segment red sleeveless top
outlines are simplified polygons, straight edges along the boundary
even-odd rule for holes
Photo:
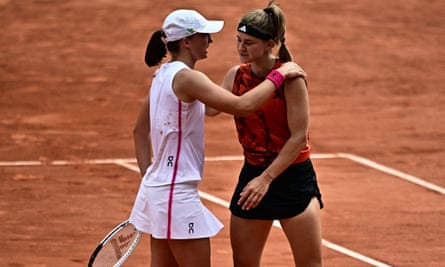
[[[234,116],[235,123],[238,134],[238,138],[243,148],[245,158],[250,164],[258,166],[268,166],[275,159],[290,136],[290,133],[287,121],[286,105],[284,93],[284,86],[280,86],[271,96],[258,110],[251,114],[246,116]],[[236,95],[241,95],[253,88],[262,82],[265,78],[259,78],[252,75],[250,65],[244,64],[239,67],[235,77],[232,92]],[[301,150],[299,156],[296,158],[294,163],[302,162],[308,159],[310,155],[310,147],[307,141],[306,146]],[[277,62],[273,68],[278,68],[282,62]]]

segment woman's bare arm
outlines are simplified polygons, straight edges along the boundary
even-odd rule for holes
[[[180,99],[186,102],[190,102],[196,99],[220,111],[237,115],[247,115],[259,108],[263,104],[276,88],[273,82],[267,79],[251,90],[241,96],[235,96],[230,92],[212,82],[206,75],[201,72],[194,70],[190,70],[184,69],[177,73],[175,78],[173,87],[176,94]],[[282,65],[277,70],[287,78],[289,78],[301,76],[301,68],[295,63],[289,62]]]
[[[223,88],[230,92],[232,91],[232,88],[237,70],[239,69],[239,66],[234,66],[227,72],[223,80],[223,82],[221,86]],[[211,107],[208,105],[206,105],[206,115],[209,116],[215,116],[221,113],[221,111]]]
[[[133,136],[136,155],[138,166],[142,177],[145,173],[147,168],[151,163],[152,159],[152,148],[150,138],[150,126],[149,103],[149,97],[146,97],[142,105],[136,120],[135,125],[133,131]]]

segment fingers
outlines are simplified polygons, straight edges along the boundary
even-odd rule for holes
[[[303,70],[301,66],[297,65],[297,73],[296,77],[302,77],[307,78],[307,73]]]
[[[300,76],[299,77],[307,78],[307,74],[302,68],[300,71]]]
[[[237,203],[238,205],[242,205],[242,209],[245,210],[249,210],[258,206],[261,201],[265,195],[267,191],[267,188],[257,189],[250,188],[248,184],[240,194],[240,198]]]
[[[245,210],[249,210],[258,206],[258,205],[261,201],[263,197],[263,196],[251,194],[249,194],[251,195],[243,194],[239,200],[238,203],[238,205],[242,205],[242,209]]]
[[[286,78],[295,78],[300,77],[307,78],[307,74],[303,69],[303,68],[294,62],[287,62],[282,65],[286,64],[285,65],[289,68],[286,73]]]

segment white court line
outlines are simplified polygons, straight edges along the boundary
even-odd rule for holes
[[[11,167],[18,166],[16,167],[29,166],[41,166],[42,164],[42,162],[40,161],[2,161],[4,162],[0,162],[0,167]]]
[[[331,159],[340,158],[347,159],[368,167],[399,178],[443,195],[445,194],[445,188],[426,181],[422,179],[383,165],[365,158],[346,153],[318,153],[316,154],[311,154],[311,158],[316,159]],[[136,163],[136,158],[119,158],[117,159],[104,159],[82,160],[65,160],[43,161],[34,160],[32,161],[0,161],[0,167],[10,167],[31,166],[54,165],[92,164],[117,164],[121,166],[125,164]],[[205,161],[236,161],[243,160],[243,156],[218,156],[214,157],[206,157]]]
[[[336,154],[341,158],[345,158],[365,166],[372,168],[399,178],[418,185],[441,194],[445,194],[445,188],[436,185],[419,178],[402,172],[375,162],[368,159],[351,154],[341,153]]]
[[[399,178],[443,195],[445,194],[445,188],[426,181],[422,179],[383,165],[365,158],[346,153],[317,153],[315,154],[311,154],[311,158],[316,159],[331,159],[340,158],[347,159],[368,167]],[[32,161],[0,161],[0,167],[10,167],[31,166],[54,165],[92,164],[114,164],[123,165],[127,163],[136,163],[136,158],[121,158],[119,159],[104,159],[82,160],[65,160],[43,161],[34,160]],[[206,157],[205,161],[236,161],[243,160],[243,156],[218,156],[214,157]]]

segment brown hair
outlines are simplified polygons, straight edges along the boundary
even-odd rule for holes
[[[272,36],[272,38],[276,44],[281,44],[278,52],[278,56],[281,60],[285,62],[292,61],[293,59],[292,55],[288,49],[285,44],[285,21],[284,14],[280,7],[273,1],[270,1],[267,7],[263,9],[256,9],[249,12],[242,17],[239,24],[244,24],[249,26],[266,35]]]

